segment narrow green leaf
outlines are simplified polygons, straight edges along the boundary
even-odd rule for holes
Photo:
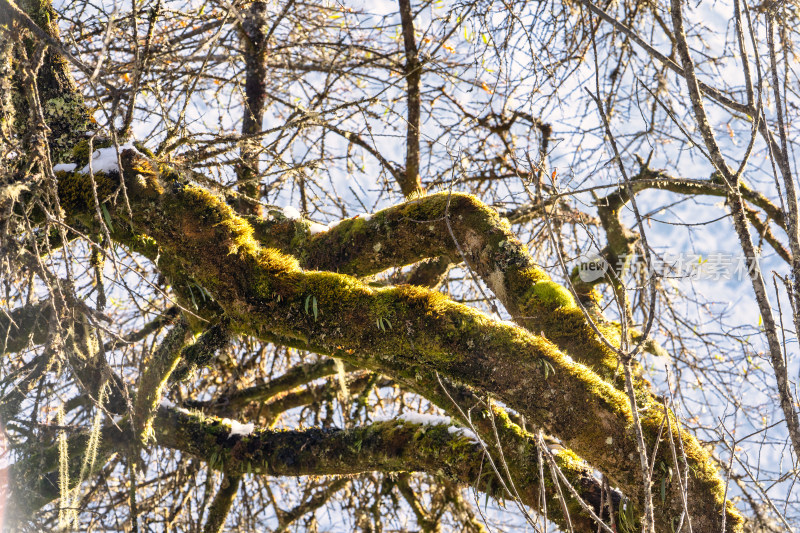
[[[106,225],[107,225],[111,232],[115,232],[112,224],[110,215],[105,204],[101,204],[101,208]]]

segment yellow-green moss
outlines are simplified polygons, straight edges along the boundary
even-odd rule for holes
[[[152,200],[134,197],[137,210],[133,217],[139,231],[151,233],[169,254],[174,254],[187,280],[193,279],[215,294],[239,331],[254,335],[309,339],[318,353],[335,353],[358,364],[371,365],[395,376],[415,366],[439,372],[495,395],[545,428],[561,432],[565,442],[618,477],[613,481],[633,491],[640,479],[628,456],[636,446],[629,433],[630,413],[627,397],[582,365],[568,364],[560,351],[548,341],[518,328],[497,324],[477,310],[452,302],[442,295],[412,286],[375,290],[354,279],[329,272],[324,273],[301,271],[295,259],[274,249],[264,249],[252,240],[252,228],[218,197],[199,188],[187,185],[174,187]],[[556,312],[577,313],[572,298],[560,294],[557,283],[537,278],[531,288],[531,306],[538,312],[549,309],[548,316]],[[378,332],[371,319],[382,314],[394,323]],[[310,316],[305,305],[309,297],[315,297],[321,314],[317,317]],[[580,344],[593,337],[588,333],[574,341]],[[153,208],[153,214],[142,214],[138,207]],[[614,446],[606,445],[606,435],[613,435]],[[532,269],[526,272],[529,280],[539,274]],[[554,374],[548,374],[547,366],[537,365],[540,361],[548,363]]]
[[[541,300],[547,305],[556,308],[562,307],[569,308],[575,308],[576,306],[574,298],[570,291],[558,283],[551,281],[539,281],[532,286],[531,293]]]

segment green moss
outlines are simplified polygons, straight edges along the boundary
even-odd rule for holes
[[[63,173],[59,172],[58,187],[59,200],[63,208],[69,213],[93,213],[95,209],[94,193],[91,181],[88,177],[78,173]],[[105,174],[101,173],[94,176],[97,187],[96,193],[99,202],[103,203],[114,194],[119,184],[119,180]]]
[[[434,220],[440,218],[445,214],[447,207],[447,193],[439,193],[406,202],[401,209],[402,215],[413,220]]]
[[[50,2],[46,0],[19,0],[19,7],[35,21],[37,25],[47,30],[50,30],[50,24],[56,21],[57,15]]]
[[[309,339],[319,353],[335,353],[356,363],[381,369],[393,376],[412,367],[437,371],[493,394],[545,428],[557,428],[565,442],[596,463],[608,466],[608,471],[619,476],[619,484],[629,489],[640,482],[626,455],[635,447],[626,427],[631,422],[627,397],[582,365],[570,364],[556,347],[543,338],[529,334],[520,328],[496,324],[481,312],[453,302],[441,294],[410,286],[374,290],[358,280],[330,272],[301,271],[296,259],[275,249],[263,248],[254,242],[252,228],[218,197],[193,185],[175,186],[152,201],[134,197],[138,230],[152,234],[165,249],[165,255],[173,255],[185,282],[193,280],[214,293],[240,331],[253,335]],[[567,290],[546,278],[536,269],[528,268],[516,280],[529,292],[530,307],[542,317],[575,317],[569,327],[577,329],[579,312]],[[590,332],[572,341],[576,353],[593,338]],[[310,296],[318,303],[319,317],[311,316],[304,307]],[[380,329],[374,321],[382,317],[392,322]],[[567,332],[555,322],[550,325],[560,336]],[[648,433],[659,428],[655,422],[645,421]],[[442,208],[442,198],[437,198],[430,213]],[[613,434],[614,446],[605,445],[608,436]],[[553,372],[549,376],[541,361],[548,363]],[[700,468],[699,473],[720,479]],[[598,351],[596,338],[591,350]],[[143,213],[152,206],[153,213]]]
[[[119,236],[117,231],[112,237],[121,240],[123,244],[129,247],[134,251],[152,259],[158,256],[159,248],[157,242],[152,238],[146,235],[138,234],[134,234],[128,237]]]
[[[551,281],[540,281],[535,283],[531,289],[531,293],[547,305],[556,308],[562,307],[567,308],[575,308],[576,306],[574,298],[570,291],[558,283]]]
[[[163,163],[158,165],[158,170],[161,177],[161,181],[165,184],[173,184],[181,182],[183,179],[177,171],[173,168]],[[144,153],[149,155],[151,152],[145,148],[140,149]]]

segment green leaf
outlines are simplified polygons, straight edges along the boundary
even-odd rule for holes
[[[110,215],[104,203],[103,205],[102,203],[101,208],[106,225],[107,225],[111,232],[115,232],[112,224]]]

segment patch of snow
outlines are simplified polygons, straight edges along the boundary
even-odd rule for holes
[[[448,433],[467,438],[475,442],[481,442],[476,434],[471,430],[464,427],[453,425],[451,417],[447,416],[416,413],[403,413],[395,419],[404,422],[429,426],[442,425],[448,426]],[[392,419],[376,419],[375,422],[383,421],[387,421]]]
[[[293,220],[302,218],[301,213],[297,209],[292,206],[285,206],[282,210],[283,215],[287,218]]]
[[[232,436],[234,435],[247,436],[251,435],[254,431],[255,428],[254,423],[243,424],[235,420],[224,418],[222,420],[225,424],[229,425],[231,429],[230,434]]]
[[[406,422],[425,425],[451,425],[451,418],[447,416],[433,415],[417,413],[404,413],[397,418]]]
[[[313,222],[311,222],[309,228],[310,234],[313,235],[320,233],[325,232],[329,230],[329,226]]]
[[[373,215],[370,213],[366,213],[359,216],[365,221],[365,222],[371,220],[371,219]]]
[[[72,163],[61,163],[54,166],[53,169],[54,172],[64,171],[65,172],[74,172],[77,166],[76,164]]]
[[[168,399],[163,397],[160,402],[161,407],[169,409],[173,409],[178,412],[190,416],[194,416],[194,414],[189,410],[182,407],[179,407]]]
[[[463,427],[457,426],[450,426],[447,431],[451,434],[456,434],[460,436],[465,437],[476,443],[480,442],[478,437],[471,429]]]
[[[99,172],[119,172],[117,150],[114,146],[111,147],[98,149],[92,153],[91,170],[96,173]],[[119,152],[130,149],[139,153],[137,149],[130,143],[119,146]],[[88,174],[90,171],[90,165],[87,164],[80,172],[82,174]]]

